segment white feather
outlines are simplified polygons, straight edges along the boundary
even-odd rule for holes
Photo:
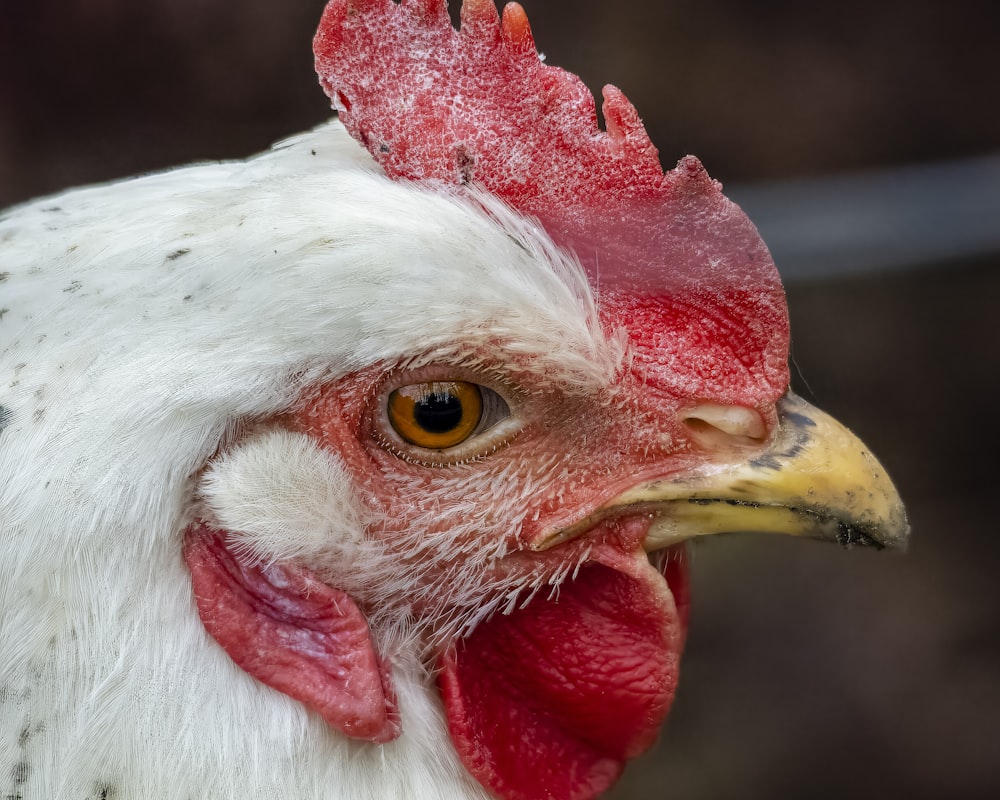
[[[198,493],[206,506],[199,517],[233,533],[233,551],[250,563],[301,560],[342,563],[356,557],[359,548],[364,546],[364,528],[367,522],[364,507],[354,498],[349,471],[336,454],[320,448],[312,437],[280,429],[272,429],[246,439],[211,462],[199,482]]]
[[[404,797],[419,800],[485,797],[456,760],[422,661],[403,636],[396,641],[392,664],[405,732],[385,746],[358,744],[341,736],[298,703],[252,680],[206,634],[195,610],[179,539],[197,502],[250,535],[245,545],[258,557],[283,557],[361,545],[365,515],[335,458],[286,433],[250,439],[204,476],[198,501],[195,480],[214,452],[238,429],[289,407],[304,388],[374,363],[442,359],[456,351],[503,342],[529,356],[540,381],[557,381],[568,391],[606,381],[621,352],[599,332],[594,304],[581,271],[532,224],[485,197],[461,198],[388,181],[335,121],[246,162],[202,165],[46,198],[0,215],[0,556],[0,787],[7,795],[48,800],[284,797],[291,799]],[[312,493],[312,505],[298,505],[302,493]]]

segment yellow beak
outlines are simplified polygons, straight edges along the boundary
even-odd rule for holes
[[[903,547],[910,531],[900,497],[881,464],[855,435],[828,415],[790,393],[778,403],[779,426],[764,448],[732,462],[714,462],[693,473],[639,485],[621,494],[574,528],[589,526],[597,518],[621,513],[625,509],[650,512],[654,517],[645,545],[647,550],[657,550],[696,536],[727,532],[761,532],[789,534],[836,541],[845,546]],[[563,531],[560,539],[570,538],[573,532]]]

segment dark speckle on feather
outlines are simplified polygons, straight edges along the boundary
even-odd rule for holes
[[[1,431],[12,423],[13,419],[13,412],[9,409],[3,406],[0,406],[0,431]]]
[[[173,261],[191,252],[191,248],[180,248],[167,255],[166,258],[167,261]]]
[[[116,788],[112,784],[103,782],[96,785],[95,790],[95,800],[116,800],[118,793]]]
[[[74,293],[78,291],[82,287],[82,283],[78,280],[74,280],[66,287],[63,290],[64,293]]]
[[[0,272],[0,283],[4,282],[10,277],[10,273],[8,272]]]
[[[19,762],[14,765],[11,771],[10,776],[14,786],[19,786],[27,782],[30,770],[28,764],[24,762]]]
[[[17,743],[20,748],[24,748],[33,737],[35,732],[31,728],[29,725],[25,724],[18,736]]]

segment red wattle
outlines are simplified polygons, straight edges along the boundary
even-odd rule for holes
[[[468,771],[503,800],[583,800],[599,795],[617,779],[627,761],[651,746],[670,706],[676,684],[686,618],[686,570],[681,559],[668,560],[664,573],[671,575],[685,604],[679,609],[663,576],[649,565],[643,553],[627,554],[609,551],[582,568],[577,578],[560,586],[558,599],[535,598],[526,608],[488,619],[443,655],[439,681],[453,741]]]

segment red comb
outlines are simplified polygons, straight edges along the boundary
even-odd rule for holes
[[[576,252],[592,279],[604,287],[654,291],[725,286],[780,293],[780,283],[769,254],[754,227],[736,205],[727,200],[694,157],[683,158],[676,169],[665,173],[635,109],[615,86],[603,88],[606,131],[599,130],[594,99],[579,77],[543,64],[537,53],[526,15],[517,3],[507,5],[500,20],[492,0],[464,0],[459,32],[451,24],[445,0],[334,0],[327,5],[314,44],[317,73],[348,131],[367,148],[390,177],[428,183],[481,185],[523,214],[536,217],[556,242]]]

